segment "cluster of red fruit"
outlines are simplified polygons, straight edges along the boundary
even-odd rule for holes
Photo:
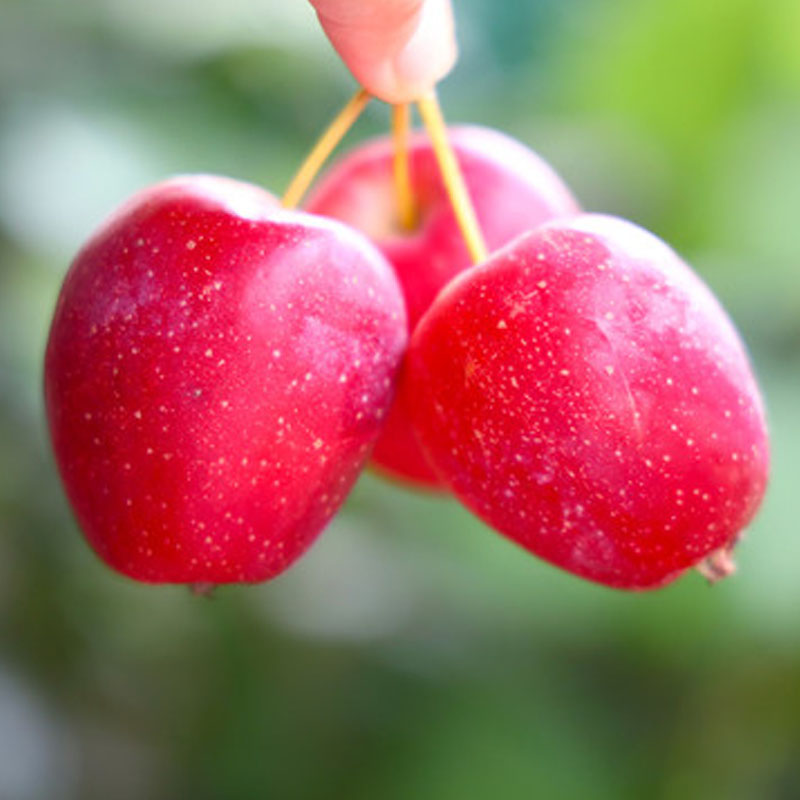
[[[55,453],[70,500],[92,546],[110,566],[141,581],[204,584],[262,581],[278,575],[303,553],[338,509],[369,457],[380,471],[410,486],[450,492],[494,528],[537,555],[584,578],[619,588],[641,589],[662,586],[695,564],[724,575],[728,552],[762,500],[768,469],[768,445],[762,403],[742,344],[724,311],[701,280],[659,239],[621,218],[582,213],[561,179],[534,152],[498,132],[470,127],[452,129],[449,135],[491,257],[473,267],[431,146],[421,134],[411,140],[407,158],[417,221],[409,231],[398,222],[392,140],[375,141],[352,152],[320,182],[303,212],[283,209],[273,196],[253,186],[220,177],[195,176],[172,179],[138,194],[106,222],[73,261],[58,302],[46,356],[46,402]]]

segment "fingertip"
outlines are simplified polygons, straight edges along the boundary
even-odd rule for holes
[[[417,28],[407,43],[393,58],[391,64],[392,85],[385,88],[383,98],[395,103],[413,101],[426,93],[448,74],[454,65],[458,55],[451,4],[449,0],[428,0],[423,7]]]
[[[333,45],[358,82],[375,97],[390,103],[411,102],[427,92],[454,66],[457,55],[451,0],[312,0],[324,29]]]

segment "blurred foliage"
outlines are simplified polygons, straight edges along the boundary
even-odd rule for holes
[[[740,549],[740,575],[711,590],[694,574],[658,594],[630,595],[591,586],[538,562],[487,530],[451,501],[415,495],[366,475],[343,512],[298,567],[269,585],[222,589],[208,602],[179,589],[138,586],[105,570],[84,545],[66,507],[47,446],[40,395],[40,369],[49,318],[69,257],[103,216],[133,190],[173,172],[202,170],[244,177],[280,191],[314,137],[353,88],[304,3],[255,0],[0,0],[0,800],[335,798],[624,798],[758,800],[800,797],[800,542],[796,534],[800,469],[800,283],[798,279],[800,176],[800,7],[796,0],[539,0],[532,4],[467,0],[458,4],[462,63],[441,89],[450,116],[503,128],[542,152],[567,177],[587,207],[624,214],[676,244],[715,288],[741,327],[764,383],[774,440],[774,476],[766,505]],[[371,109],[350,141],[385,129],[386,109]]]

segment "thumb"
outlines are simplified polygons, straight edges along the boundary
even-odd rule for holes
[[[450,0],[311,0],[325,33],[354,76],[368,91],[381,99],[391,103],[408,102],[417,98],[433,87],[453,67],[457,54]]]

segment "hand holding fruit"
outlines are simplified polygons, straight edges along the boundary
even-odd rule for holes
[[[302,554],[337,510],[375,445],[374,464],[409,485],[449,490],[492,527],[548,561],[587,579],[618,588],[655,588],[696,564],[715,576],[730,571],[728,554],[764,496],[769,458],[763,407],[743,346],[721,307],[689,267],[659,240],[626,221],[582,213],[565,184],[537,155],[502,134],[474,127],[445,130],[432,87],[456,59],[447,0],[365,2],[312,0],[332,41],[363,86],[319,141],[283,196],[283,205],[293,209],[372,93],[394,103],[394,137],[358,149],[321,181],[302,212],[288,210],[261,189],[227,179],[199,176],[169,180],[137,195],[95,234],[70,267],[54,316],[45,365],[45,391],[53,445],[67,492],[90,544],[113,568],[142,581],[206,584],[258,581],[276,576]],[[416,99],[431,140],[408,135],[408,101]]]

